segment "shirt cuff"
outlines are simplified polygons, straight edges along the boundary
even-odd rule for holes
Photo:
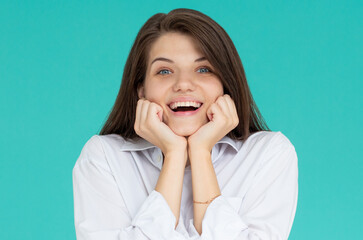
[[[132,221],[132,226],[137,227],[150,239],[183,239],[182,235],[175,230],[176,219],[165,199],[160,193],[155,190],[153,190],[144,202]]]
[[[234,197],[225,197],[222,195],[212,201],[208,207],[205,213],[202,223],[202,232],[201,239],[224,239],[222,240],[231,239],[235,239],[240,233],[249,228],[242,220],[238,213],[241,203],[242,199]]]

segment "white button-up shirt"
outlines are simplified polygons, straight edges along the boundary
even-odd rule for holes
[[[128,141],[116,134],[102,135],[94,135],[86,143],[73,169],[74,207],[76,236],[78,240],[165,239],[206,239],[210,240],[245,239],[287,239],[293,223],[297,204],[298,188],[298,168],[295,148],[285,135],[280,132],[260,131],[252,135],[245,141],[234,140],[226,136],[212,148],[211,158],[222,195],[214,199],[207,208],[202,223],[202,235],[198,234],[193,224],[193,204],[191,170],[190,165],[185,168],[179,223],[175,229],[176,219],[165,199],[160,193],[154,190],[162,167],[163,157],[161,150],[157,147],[143,139]]]

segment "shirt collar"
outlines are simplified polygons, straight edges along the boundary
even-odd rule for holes
[[[120,147],[120,151],[141,151],[152,148],[156,148],[158,147],[154,145],[146,140],[142,138],[136,138],[138,139],[129,140],[125,140],[125,141]],[[231,146],[237,153],[239,148],[238,144],[239,146],[239,141],[231,139],[230,137],[226,136],[225,136],[216,143],[216,145],[219,144],[227,144]]]

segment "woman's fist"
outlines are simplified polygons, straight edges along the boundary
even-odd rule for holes
[[[210,106],[207,111],[207,116],[210,121],[204,125],[196,132],[188,138],[188,143],[191,148],[198,149],[206,149],[207,151],[211,151],[214,145],[222,138],[232,130],[238,125],[239,121],[235,104],[231,97],[226,94],[225,95],[218,97],[216,101],[212,104]]]
[[[135,131],[138,135],[161,149],[164,154],[165,155],[170,152],[181,150],[185,150],[187,146],[187,142],[186,138],[176,135],[163,121],[163,108],[159,105],[155,103],[145,99],[139,99],[137,103],[135,123],[134,126]]]

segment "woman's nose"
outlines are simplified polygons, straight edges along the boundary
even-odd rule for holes
[[[182,73],[178,75],[177,74],[173,88],[174,91],[183,91],[181,92],[190,91],[194,91],[195,89],[195,85],[193,77],[191,74],[184,74]]]

